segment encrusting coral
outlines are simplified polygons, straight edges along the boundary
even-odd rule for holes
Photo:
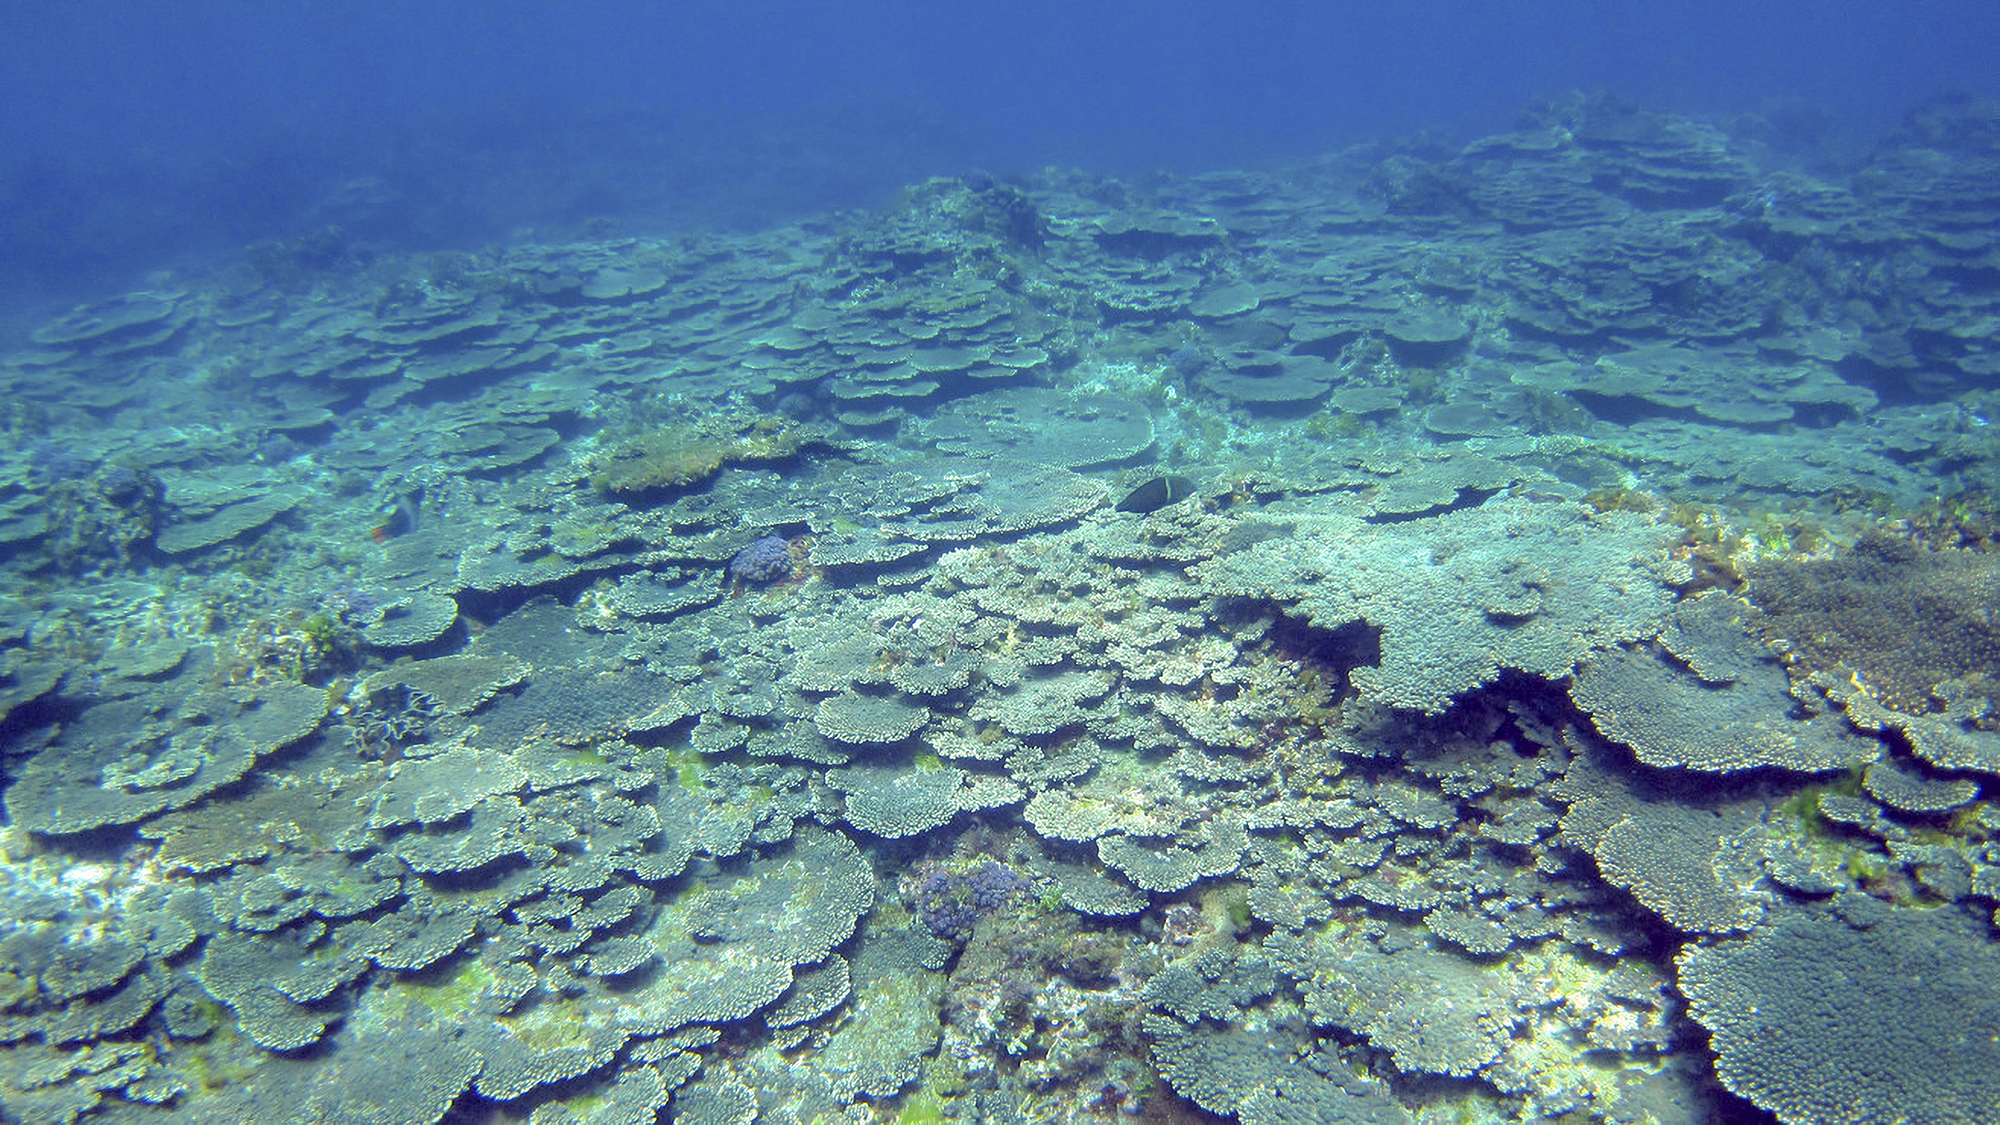
[[[626,496],[699,485],[730,464],[782,461],[799,453],[809,441],[801,427],[773,419],[717,416],[694,423],[672,425],[643,432],[600,454],[590,482],[601,491]]]

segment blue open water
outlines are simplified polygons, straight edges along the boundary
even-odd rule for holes
[[[1920,100],[1945,91],[1997,92],[1991,52],[2000,14],[1969,0],[1577,5],[1570,3],[1207,3],[819,4],[199,3],[8,5],[0,19],[0,279],[18,299],[65,296],[192,254],[216,254],[330,218],[415,247],[464,244],[607,213],[666,228],[758,221],[880,201],[904,182],[974,166],[1009,171],[1066,163],[1107,171],[1230,168],[1425,130],[1458,140],[1507,127],[1529,101],[1574,89],[1610,91],[1660,111],[1779,113],[1800,144],[1840,157],[1878,137]],[[371,210],[342,200],[341,186],[366,178],[398,200]]]

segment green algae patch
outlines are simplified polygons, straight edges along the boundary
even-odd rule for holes
[[[497,978],[487,966],[475,959],[470,959],[448,974],[439,974],[443,979],[432,981],[405,978],[395,986],[395,990],[410,1001],[428,1010],[441,1021],[455,1021],[468,1016],[481,993],[497,982]]]
[[[704,788],[703,779],[708,764],[701,752],[691,747],[671,747],[666,752],[667,762],[675,771],[680,786],[688,792],[699,792]]]

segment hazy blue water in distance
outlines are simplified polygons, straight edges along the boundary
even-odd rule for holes
[[[711,3],[567,2],[74,2],[14,2],[0,6],[0,291],[14,310],[133,284],[150,268],[240,253],[244,245],[335,224],[351,237],[402,246],[460,246],[524,236],[569,237],[596,218],[630,231],[753,226],[837,206],[874,205],[924,175],[1071,164],[1109,170],[1200,170],[1290,158],[1426,128],[1453,140],[1507,127],[1531,100],[1577,89],[1614,91],[1651,108],[1716,114],[1783,106],[1801,144],[1858,146],[1889,129],[1920,99],[1948,90],[2000,95],[2000,5],[1987,0],[1700,0],[1663,4],[1464,0],[1346,3],[1047,0],[952,4],[906,0]]]

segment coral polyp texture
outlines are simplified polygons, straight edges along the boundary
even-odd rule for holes
[[[760,232],[376,254],[367,270],[252,281],[252,266],[93,302],[50,320],[0,362],[18,442],[1,451],[0,1117],[15,1121],[742,1122],[1239,1120],[1249,1122],[1997,1121],[2000,716],[1995,365],[1993,167],[1989,108],[1885,141],[1852,176],[1763,166],[1763,145],[1708,124],[1577,97],[1451,154],[1359,149],[1293,168],[1126,182],[1078,171],[926,181],[886,207]]]
[[[788,577],[792,570],[792,555],[788,540],[778,536],[764,536],[754,541],[732,557],[727,568],[728,575],[733,581],[766,584]]]

